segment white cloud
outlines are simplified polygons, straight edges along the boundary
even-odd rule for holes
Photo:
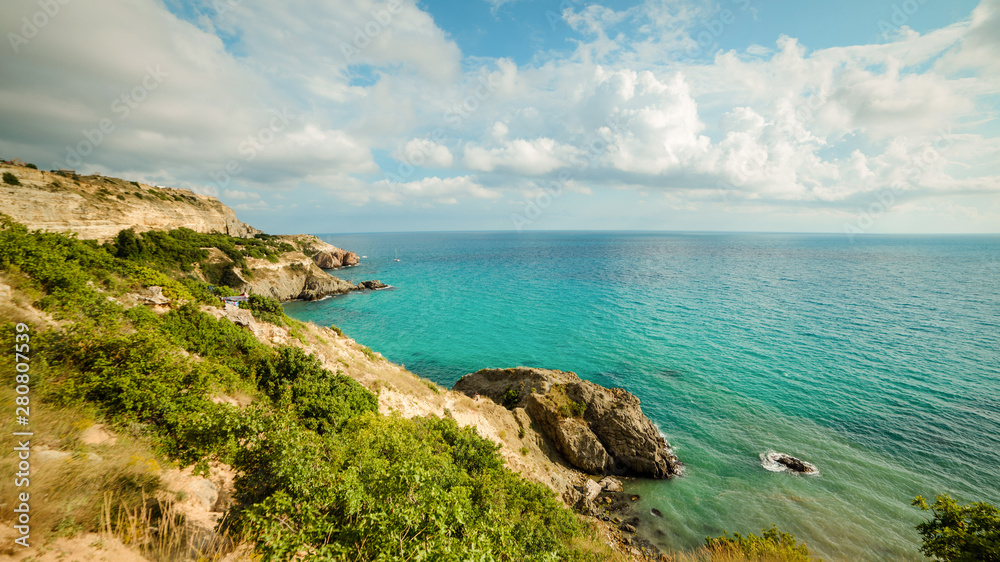
[[[450,168],[454,162],[454,158],[449,148],[432,140],[424,138],[425,139],[411,139],[399,150],[394,153],[394,159],[415,166],[434,168]]]
[[[402,183],[391,183],[387,180],[383,180],[377,183],[378,190],[376,197],[380,201],[392,204],[399,204],[408,199],[423,200],[440,204],[457,204],[460,198],[471,197],[481,199],[495,199],[502,197],[500,193],[482,186],[472,176],[462,176],[449,178],[429,177],[414,181]]]
[[[500,146],[493,148],[485,148],[474,143],[469,143],[464,146],[463,164],[471,170],[490,172],[501,171],[524,176],[533,176],[547,173],[568,166],[571,158],[579,152],[573,147],[557,143],[555,140],[547,138],[537,138],[532,140],[518,139],[502,142]]]
[[[237,190],[227,190],[229,189],[223,191],[223,195],[228,199],[243,200],[256,200],[260,199],[260,195],[254,192],[249,192]]]
[[[661,193],[671,209],[686,209],[719,196],[744,210],[796,207],[820,215],[865,201],[880,189],[895,188],[905,202],[947,199],[959,209],[958,196],[997,197],[1000,145],[993,123],[1000,82],[1000,0],[983,0],[968,19],[922,34],[905,27],[890,42],[810,50],[793,36],[728,52],[698,44],[697,33],[713,7],[700,2],[650,0],[620,11],[596,4],[572,4],[561,15],[576,33],[573,53],[540,52],[529,62],[467,55],[415,0],[400,0],[396,11],[388,0],[331,0],[327,2],[245,0],[221,14],[209,0],[184,5],[199,14],[192,23],[174,16],[157,0],[92,0],[87,4],[70,3],[29,43],[0,52],[0,151],[41,163],[65,161],[67,149],[92,148],[79,167],[220,194],[256,211],[281,190],[292,199],[310,190],[351,205],[450,205],[469,201],[501,206],[504,194],[529,197],[545,182],[566,173],[573,192]],[[1,21],[16,21],[38,10],[35,0],[13,0],[0,4]],[[413,181],[393,183],[381,179],[401,163],[414,166]],[[111,133],[93,133],[104,118],[115,127]],[[688,59],[692,47],[715,57]],[[486,0],[496,10],[511,0]],[[395,159],[388,170],[376,155]],[[455,177],[436,177],[443,168]]]

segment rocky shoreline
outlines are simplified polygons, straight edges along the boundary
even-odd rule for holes
[[[605,528],[607,536],[619,544],[619,548],[639,559],[660,559],[661,554],[649,539],[650,533],[640,527],[641,519],[634,506],[641,497],[627,490],[629,478],[667,479],[682,474],[683,466],[651,420],[642,413],[639,399],[623,389],[603,387],[581,379],[573,372],[518,367],[506,369],[484,369],[462,377],[451,389],[477,400],[488,400],[510,411],[516,420],[523,440],[534,441],[551,464],[568,467],[577,476],[557,491],[565,503],[581,514],[597,519]]]

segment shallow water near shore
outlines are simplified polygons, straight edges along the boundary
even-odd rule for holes
[[[369,257],[358,266],[333,272],[351,282],[378,278],[395,289],[346,295],[317,302],[288,303],[285,310],[293,317],[342,328],[349,335],[418,374],[450,387],[460,376],[484,367],[530,366],[570,370],[600,385],[624,387],[641,398],[644,412],[663,430],[687,469],[682,479],[636,482],[645,525],[661,548],[680,549],[696,546],[709,534],[756,532],[773,524],[807,542],[813,552],[829,560],[922,560],[915,525],[924,515],[909,504],[913,496],[949,493],[961,501],[1000,502],[1000,246],[1000,237],[867,236],[752,234],[564,233],[452,233],[321,235],[322,239]],[[814,463],[820,474],[806,476],[764,470],[759,455],[771,449]]]

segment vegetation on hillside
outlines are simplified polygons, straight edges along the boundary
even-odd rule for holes
[[[926,500],[920,495],[913,500],[913,504],[921,509],[932,513],[933,518],[916,526],[923,539],[921,550],[926,556],[951,562],[970,562],[974,561],[991,562],[1000,561],[1000,509],[983,501],[962,506],[948,495],[938,495],[933,505],[928,505]]]
[[[61,234],[33,231],[0,214],[0,271],[21,297],[61,322],[57,329],[31,328],[32,427],[56,448],[77,449],[80,425],[103,420],[128,439],[93,462],[82,453],[66,463],[58,478],[39,476],[31,486],[47,498],[32,512],[33,531],[47,537],[100,530],[126,537],[152,557],[167,561],[190,553],[175,537],[183,523],[162,493],[157,468],[168,462],[206,472],[210,461],[226,462],[237,471],[234,504],[219,527],[220,534],[250,544],[263,561],[305,558],[312,560],[607,560],[612,554],[580,519],[561,506],[549,489],[527,481],[504,466],[496,445],[450,419],[379,416],[376,395],[298,347],[265,345],[247,331],[202,311],[201,304],[217,305],[218,290],[188,275],[190,265],[206,259],[204,247],[219,248],[233,261],[285,251],[271,236],[250,240],[178,230],[138,235],[127,230],[105,245]],[[920,497],[914,503],[934,516],[918,526],[925,555],[946,561],[1000,560],[1000,512],[984,502],[961,506],[945,495],[930,506]],[[710,538],[694,556],[707,560],[810,560],[806,546],[773,527],[757,535]],[[158,284],[172,300],[170,311],[159,315],[144,307],[125,308],[119,302],[123,294]],[[294,326],[275,299],[253,296],[245,305],[259,320]],[[0,338],[10,350],[16,337],[15,322],[31,321],[14,307],[0,308]],[[0,374],[0,409],[12,420],[14,370]],[[215,399],[222,393],[251,396],[251,405],[241,407]],[[204,555],[216,554],[229,547],[223,540],[204,547]],[[13,504],[0,504],[0,521],[13,521]],[[582,415],[586,406],[568,403],[566,415]],[[9,498],[15,491],[8,480],[0,484],[0,493]],[[0,468],[13,470],[13,457],[0,457]],[[503,400],[512,406],[520,392],[511,392]]]
[[[233,268],[240,268],[245,277],[253,274],[247,266],[247,258],[266,259],[273,263],[277,263],[283,253],[296,250],[292,245],[272,236],[260,235],[254,238],[240,238],[218,233],[207,234],[199,233],[187,228],[180,228],[169,231],[149,231],[139,234],[130,229],[122,230],[113,241],[106,243],[102,248],[121,259],[144,263],[156,270],[168,273],[190,273],[199,265],[207,281],[212,285],[235,286],[240,282],[233,274]],[[209,262],[209,248],[217,249],[227,256],[225,260]]]
[[[773,525],[770,529],[763,529],[761,536],[750,534],[744,536],[736,532],[733,537],[729,537],[727,533],[720,537],[715,538],[707,537],[705,541],[705,549],[711,554],[712,558],[731,559],[764,560],[778,560],[790,562],[807,562],[811,560],[808,548],[805,544],[798,541],[793,535],[780,531]]]
[[[560,505],[548,488],[527,481],[505,467],[494,444],[448,418],[405,419],[377,414],[377,397],[348,376],[326,370],[318,359],[297,347],[266,345],[225,319],[218,320],[199,309],[198,298],[212,299],[206,285],[189,279],[182,283],[163,273],[199,257],[197,249],[207,242],[226,246],[225,239],[182,231],[122,235],[105,246],[59,234],[31,231],[6,217],[0,217],[0,269],[9,283],[37,307],[62,320],[61,328],[32,332],[32,411],[90,416],[147,445],[152,464],[171,462],[205,471],[212,459],[230,464],[237,472],[235,503],[219,529],[251,544],[263,560],[284,560],[305,554],[311,560],[604,560],[609,555],[577,517]],[[105,529],[126,536],[130,526],[144,529],[147,554],[167,559],[178,554],[152,548],[172,526],[165,518],[171,511],[162,497],[157,511],[145,509],[159,485],[154,473],[128,464],[112,474],[92,474],[90,484],[68,489],[53,488],[48,500],[51,517],[35,520],[34,531],[49,534]],[[169,312],[159,315],[141,306],[127,309],[117,302],[124,293],[156,283],[174,299]],[[243,408],[211,399],[221,393],[246,393],[254,402]],[[258,314],[287,317],[267,300],[254,300],[250,306]],[[231,247],[243,253],[275,246],[244,241]],[[0,324],[0,339],[13,346],[14,323]],[[0,519],[10,521],[14,515],[10,504],[0,506]],[[13,388],[12,371],[2,374],[4,388]]]

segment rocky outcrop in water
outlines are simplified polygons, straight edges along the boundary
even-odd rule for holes
[[[369,281],[363,281],[357,284],[357,290],[377,290],[387,288],[390,286],[378,280],[371,280]]]
[[[656,478],[667,478],[680,473],[681,466],[668,444],[651,421],[641,411],[639,399],[623,389],[616,388],[608,389],[581,379],[573,372],[525,368],[484,369],[465,376],[456,383],[453,389],[471,396],[480,394],[512,410],[524,409],[541,434],[545,436],[567,463],[590,474],[612,474]]]
[[[817,468],[812,464],[790,455],[769,450],[760,455],[762,466],[767,470],[774,472],[779,472],[786,471],[801,474],[818,474]]]

